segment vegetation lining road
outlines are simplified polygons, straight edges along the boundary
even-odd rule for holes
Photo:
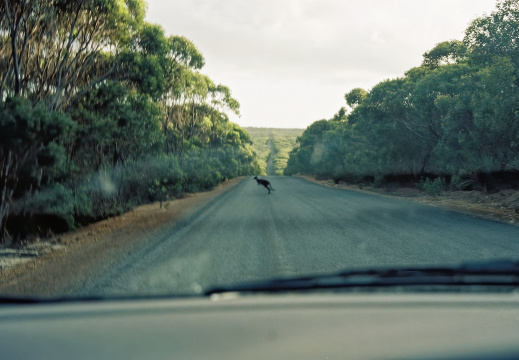
[[[296,144],[296,138],[303,133],[304,129],[291,129],[269,128],[264,128],[248,127],[244,129],[250,134],[253,144],[252,146],[258,157],[263,175],[282,175],[287,163],[290,153]]]
[[[285,171],[286,175],[301,173],[352,183],[377,186],[395,183],[406,186],[418,185],[431,194],[437,194],[444,190],[480,190],[489,194],[506,189],[519,189],[519,82],[519,48],[517,40],[519,32],[519,0],[503,0],[498,1],[495,12],[472,21],[467,28],[463,39],[441,42],[423,55],[423,62],[397,79],[384,80],[368,91],[358,88],[344,94],[348,109],[342,107],[331,120],[317,121],[307,128],[290,157]]]
[[[239,104],[227,86],[215,83],[200,71],[206,63],[203,55],[189,39],[179,35],[168,35],[160,25],[146,22],[146,2],[142,0],[24,1],[9,0],[0,2],[0,119],[0,244],[19,243],[30,236],[42,236],[63,231],[123,213],[140,205],[157,201],[166,202],[189,193],[207,190],[230,178],[258,173],[259,169],[246,131],[229,120],[228,113],[239,114]]]

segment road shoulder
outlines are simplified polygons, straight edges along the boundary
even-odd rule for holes
[[[405,198],[420,203],[483,218],[519,226],[519,191],[515,190],[507,190],[501,191],[495,194],[489,194],[479,191],[450,191],[444,192],[437,196],[429,196],[418,190],[403,187],[389,188],[359,187],[359,185],[353,185],[342,182],[336,183],[329,179],[325,180],[317,179],[313,176],[305,175],[293,175],[311,182],[325,186],[376,195],[384,196]]]
[[[192,214],[221,194],[228,191],[245,178],[241,177],[224,182],[212,191],[193,194],[189,194],[184,198],[161,204],[157,203],[140,206],[125,214],[95,223],[72,232],[66,233],[46,243],[53,247],[53,251],[43,251],[41,256],[32,256],[29,261],[19,262],[0,271],[0,294],[14,296],[66,296],[68,289],[80,287],[82,279],[94,276],[101,273],[120,257],[154,238],[153,234],[167,228],[175,226],[178,222]]]

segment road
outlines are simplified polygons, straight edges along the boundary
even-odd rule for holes
[[[257,186],[253,178],[247,178],[213,200],[169,231],[123,257],[105,272],[83,284],[77,295],[96,294],[118,295],[140,293],[188,293],[201,291],[205,287],[276,277],[335,271],[345,268],[385,266],[454,264],[461,262],[513,257],[519,255],[519,227],[465,215],[402,199],[373,195],[321,186],[299,178],[283,177],[269,177],[275,190],[268,196],[265,187]]]

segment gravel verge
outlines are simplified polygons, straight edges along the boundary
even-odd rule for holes
[[[430,196],[417,189],[401,187],[379,188],[347,184],[343,182],[335,184],[333,180],[325,180],[317,179],[313,176],[303,175],[295,175],[309,181],[326,186],[386,196],[391,196],[404,197],[414,201],[455,211],[479,217],[516,225],[519,225],[519,191],[510,189],[491,194],[480,191],[445,191],[437,196]]]
[[[88,278],[99,275],[118,259],[154,238],[157,234],[174,226],[183,219],[193,213],[220,194],[227,191],[244,179],[237,178],[225,182],[211,191],[194,194],[187,194],[185,198],[172,201],[168,203],[144,205],[122,215],[98,222],[47,241],[38,242],[19,248],[0,248],[0,294],[10,296],[49,296],[66,296],[81,287]]]

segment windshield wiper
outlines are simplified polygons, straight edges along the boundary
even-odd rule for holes
[[[77,297],[49,297],[27,296],[28,297],[20,296],[0,295],[0,305],[4,305],[11,304],[16,305],[31,304],[54,303],[70,302],[79,301],[103,301],[107,299],[99,296]]]
[[[20,296],[0,295],[0,305],[48,304],[59,303],[86,302],[96,302],[119,301],[146,300],[151,300],[170,299],[174,298],[179,299],[192,298],[196,298],[204,295],[188,293],[166,293],[164,294],[143,294],[109,295],[99,295],[52,297],[40,297],[36,296],[26,297]]]
[[[458,266],[438,267],[414,267],[362,269],[349,270],[328,274],[323,274],[285,278],[277,278],[233,285],[212,287],[200,294],[175,294],[174,298],[186,298],[233,292],[244,293],[268,293],[302,291],[331,290],[372,291],[397,289],[416,291],[422,289],[429,291],[445,291],[451,289],[457,291],[488,291],[494,289],[498,291],[510,291],[519,289],[519,261],[499,261],[464,263]],[[52,298],[4,296],[0,295],[0,305],[16,304],[56,303],[61,302],[122,300],[151,299],[171,298],[172,294],[156,294],[141,296],[96,296]]]
[[[425,287],[429,290],[433,287],[445,289],[445,287],[452,288],[482,287],[486,289],[490,287],[511,289],[519,287],[519,262],[509,261],[493,261],[489,262],[466,263],[459,266],[447,267],[421,267],[387,268],[360,270],[349,270],[331,274],[288,278],[279,278],[262,281],[212,288],[204,293],[208,295],[229,292],[278,292],[329,289],[358,289],[362,290],[388,288]]]

